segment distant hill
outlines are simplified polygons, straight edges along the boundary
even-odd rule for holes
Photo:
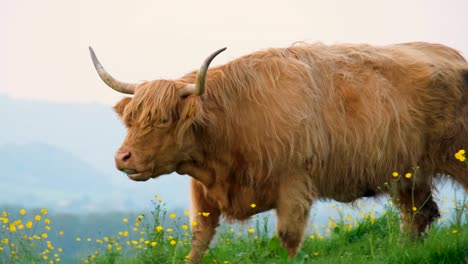
[[[12,99],[8,97],[0,95],[0,145],[10,143],[17,144],[34,143],[38,142],[56,146],[73,153],[102,171],[113,165],[113,152],[120,144],[125,135],[125,131],[116,114],[112,111],[111,106],[107,106],[96,104],[56,103]]]
[[[52,103],[11,99],[0,95],[0,168],[0,204],[11,204],[32,207],[47,207],[61,211],[75,211],[137,210],[151,207],[150,201],[156,193],[166,201],[169,208],[188,208],[188,178],[176,174],[164,176],[159,179],[141,183],[131,181],[123,174],[115,169],[113,154],[120,144],[125,134],[125,129],[110,106],[95,104]]]
[[[2,166],[1,174],[16,176],[9,178],[8,184],[14,184],[18,186],[31,188],[36,187],[38,191],[48,189],[60,190],[64,192],[68,192],[80,190],[96,192],[99,191],[99,186],[110,184],[109,177],[104,175],[79,158],[68,152],[60,149],[56,147],[40,143],[27,143],[29,144],[18,145],[10,144],[0,145],[0,154]]]

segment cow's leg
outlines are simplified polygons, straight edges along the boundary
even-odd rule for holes
[[[215,233],[215,229],[219,225],[220,211],[214,202],[207,197],[203,186],[195,180],[191,180],[191,207],[190,218],[192,230],[192,248],[189,254],[189,258],[188,263],[196,263],[201,261]]]
[[[277,204],[277,215],[278,219],[277,228],[277,233],[282,245],[288,252],[289,257],[293,258],[299,250],[307,223],[312,202],[314,197],[311,193],[309,188],[305,184],[300,182],[289,181],[286,183],[281,185],[279,192],[279,198]]]
[[[418,173],[418,175],[414,175],[409,179],[402,177],[397,184],[397,192],[395,198],[397,204],[400,208],[402,221],[402,231],[405,231],[417,236],[423,235],[427,230],[432,222],[436,220],[440,216],[438,207],[432,196],[432,177]],[[418,179],[417,177],[428,177],[428,179]]]

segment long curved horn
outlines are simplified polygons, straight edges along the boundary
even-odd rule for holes
[[[134,94],[137,84],[127,83],[119,81],[112,77],[103,67],[97,58],[92,48],[90,46],[89,49],[92,59],[94,66],[100,77],[108,86],[117,91],[122,93],[129,94]]]
[[[205,83],[207,71],[212,60],[219,54],[227,49],[227,46],[216,51],[206,58],[199,70],[196,79],[195,84],[190,84],[185,87],[184,88],[179,90],[179,93],[181,97],[185,97],[191,95],[198,95],[196,96],[202,95],[205,90]]]

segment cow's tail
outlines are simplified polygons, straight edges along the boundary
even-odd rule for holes
[[[461,141],[459,145],[460,149],[464,150],[463,158],[461,160],[457,160],[459,164],[462,168],[458,168],[457,174],[453,174],[455,180],[461,184],[468,193],[468,63],[464,63],[467,65],[462,74],[463,74],[463,104],[462,109],[460,109],[459,115],[461,115],[462,123],[462,130],[461,135],[462,133]],[[457,159],[461,158],[458,155]]]

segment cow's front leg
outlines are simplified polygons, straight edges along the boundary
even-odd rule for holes
[[[292,179],[285,184],[281,184],[279,191],[279,199],[277,203],[277,214],[278,218],[277,233],[282,245],[288,252],[289,258],[294,258],[298,251],[302,242],[309,215],[310,209],[314,196],[311,191],[306,185],[298,180],[296,182]]]
[[[196,263],[201,261],[215,233],[215,229],[219,225],[220,211],[216,204],[206,196],[206,192],[202,184],[195,180],[192,180],[191,185],[191,209],[190,218],[192,230],[192,248],[189,254],[189,263]]]

